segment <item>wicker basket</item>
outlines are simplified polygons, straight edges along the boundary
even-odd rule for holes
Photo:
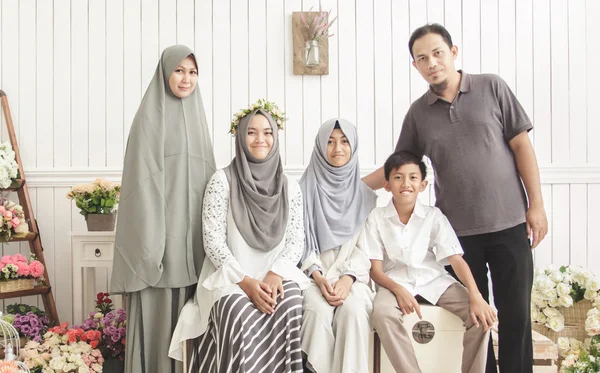
[[[33,289],[35,285],[35,279],[31,279],[19,279],[4,281],[0,281],[0,293],[14,292],[17,291]]]
[[[564,315],[565,323],[564,329],[559,332],[556,332],[542,324],[536,323],[532,323],[532,329],[541,334],[546,336],[555,343],[557,343],[558,338],[563,337],[574,338],[582,342],[589,337],[585,329],[585,322],[587,318],[587,313],[592,307],[592,303],[589,301],[584,299],[567,308],[563,307],[557,307],[557,310]]]

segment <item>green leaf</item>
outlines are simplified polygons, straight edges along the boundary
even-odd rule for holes
[[[561,266],[559,270],[560,270],[561,273],[565,273],[566,272],[566,268],[565,266]]]

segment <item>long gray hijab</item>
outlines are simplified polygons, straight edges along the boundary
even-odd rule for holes
[[[333,249],[350,240],[362,226],[370,212],[375,206],[377,195],[366,184],[361,181],[358,157],[358,139],[355,126],[347,120],[340,118],[335,118],[327,121],[321,126],[317,135],[310,162],[299,182],[303,193],[304,205],[304,220],[306,239],[306,245],[302,260],[306,259],[312,252],[320,253]],[[346,165],[339,167],[332,166],[327,160],[327,144],[330,136],[337,123],[349,142],[351,149],[351,157]]]
[[[175,68],[188,56],[195,58],[192,51],[186,46],[176,45],[164,50],[133,121],[128,139],[123,168],[121,197],[119,205],[111,288],[115,292],[133,292],[149,287],[176,288],[185,287],[196,283],[202,267],[204,256],[201,221],[201,216],[205,186],[215,170],[215,161],[199,86],[186,98],[177,98],[170,89],[168,81]]]
[[[243,117],[239,122],[235,142],[236,156],[225,170],[230,186],[231,207],[234,220],[239,231],[250,247],[264,251],[270,251],[278,245],[283,238],[287,224],[289,209],[287,179],[284,173],[279,151],[278,130],[277,126],[269,113],[259,109]],[[266,117],[273,131],[273,145],[268,155],[262,160],[256,159],[251,153],[246,142],[248,127],[252,119],[257,114],[261,114]]]

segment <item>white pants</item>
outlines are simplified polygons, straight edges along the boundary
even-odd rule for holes
[[[372,311],[372,291],[365,283],[354,282],[349,295],[341,306],[337,307],[329,305],[318,287],[313,283],[304,293],[303,307],[304,311],[301,331],[302,341],[302,350],[307,354],[309,367],[316,373],[369,373],[368,356],[370,329],[370,318]]]

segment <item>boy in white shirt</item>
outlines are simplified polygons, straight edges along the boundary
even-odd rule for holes
[[[421,318],[420,307],[415,297],[420,296],[430,303],[441,307],[453,313],[463,321],[466,329],[463,341],[462,373],[480,373],[485,371],[489,330],[496,320],[496,314],[483,298],[478,289],[467,263],[462,258],[463,251],[455,233],[447,219],[438,208],[422,205],[416,197],[426,188],[426,168],[423,162],[410,152],[395,152],[385,162],[385,189],[394,195],[388,206],[374,209],[368,217],[363,234],[371,261],[371,278],[379,287],[374,302],[372,323],[396,372],[407,373],[421,372],[407,331],[403,325],[403,315],[415,312]],[[449,275],[443,267],[450,264],[466,288]]]

